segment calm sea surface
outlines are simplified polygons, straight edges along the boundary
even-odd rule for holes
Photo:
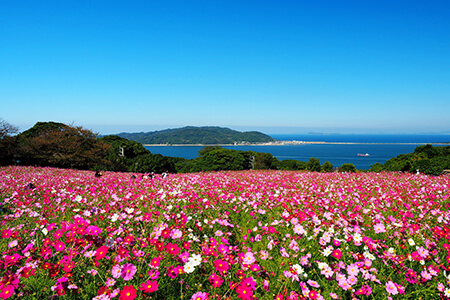
[[[329,160],[334,166],[339,166],[345,163],[352,163],[359,169],[369,169],[371,165],[377,162],[383,163],[389,159],[398,155],[413,152],[418,145],[429,143],[438,146],[439,143],[443,143],[450,142],[450,135],[346,135],[342,134],[324,135],[317,135],[307,134],[303,135],[270,135],[279,140],[313,141],[355,143],[357,144],[317,144],[274,146],[225,146],[224,148],[247,151],[250,150],[258,152],[270,153],[280,160],[291,159],[303,161],[308,161],[310,157],[315,157],[322,163]],[[180,157],[191,159],[198,157],[198,151],[202,149],[202,146],[148,146],[145,148],[156,154],[161,154],[165,156]],[[358,156],[359,153],[363,154],[367,153],[371,156],[364,157]]]

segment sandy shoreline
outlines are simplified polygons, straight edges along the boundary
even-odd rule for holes
[[[181,146],[199,146],[203,147],[210,146],[276,146],[299,145],[317,144],[330,145],[424,145],[428,144],[439,145],[449,145],[449,143],[391,143],[393,142],[387,143],[382,143],[352,142],[335,142],[313,141],[277,141],[279,142],[259,143],[250,144],[252,143],[228,144],[143,144],[143,146],[149,146],[147,147],[156,146],[172,146],[176,147]]]

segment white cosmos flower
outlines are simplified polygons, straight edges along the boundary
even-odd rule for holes
[[[414,240],[411,238],[407,240],[409,241],[407,242],[411,245],[409,246],[414,246],[415,244]]]
[[[188,262],[188,263],[192,263],[194,265],[192,266],[197,266],[201,264],[202,259],[200,254],[195,254],[191,256],[190,255]]]
[[[298,264],[293,265],[292,267],[296,272],[299,276],[301,274],[304,273],[304,269]]]
[[[333,247],[331,246],[329,246],[323,250],[323,255],[327,257],[333,252]]]
[[[450,289],[448,288],[446,288],[444,292],[444,294],[446,297],[450,297]]]
[[[187,273],[192,273],[195,269],[195,265],[190,261],[188,261],[184,266],[184,272]]]

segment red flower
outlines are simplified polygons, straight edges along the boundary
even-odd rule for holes
[[[103,246],[99,247],[96,251],[96,254],[95,255],[97,260],[99,260],[105,257],[109,249],[109,248],[105,246]]]
[[[284,298],[282,294],[277,294],[275,298],[275,300],[284,300]]]
[[[126,285],[120,293],[120,295],[119,300],[132,300],[136,298],[137,294],[136,295],[136,290],[133,285],[128,285],[127,287]]]
[[[317,291],[313,290],[312,289],[309,293],[309,295],[308,295],[310,299],[317,299],[318,297],[318,295]]]
[[[168,243],[166,247],[166,249],[169,253],[170,254],[175,256],[175,255],[179,254],[180,250],[179,246],[177,244],[169,243]]]
[[[336,249],[332,252],[332,256],[339,260],[342,256],[342,253],[340,249]]]
[[[157,281],[152,281],[148,280],[144,283],[142,283],[139,289],[147,293],[155,292],[158,288],[158,284]]]
[[[133,236],[128,236],[124,238],[124,242],[127,244],[131,244],[134,240]]]
[[[27,278],[35,274],[35,269],[31,267],[27,267],[23,269],[22,269],[21,273],[21,277]]]

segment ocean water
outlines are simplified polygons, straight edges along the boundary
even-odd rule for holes
[[[272,146],[225,146],[224,148],[247,151],[251,150],[257,152],[270,153],[280,160],[291,159],[303,161],[308,161],[310,157],[314,157],[320,160],[320,162],[330,161],[336,168],[344,163],[352,163],[359,169],[368,170],[375,162],[384,163],[389,159],[398,155],[413,152],[417,146],[428,143],[438,146],[442,143],[450,142],[450,135],[343,135],[272,135],[276,139],[283,140],[314,141],[351,143],[353,144],[315,144]],[[146,148],[155,154],[159,153],[165,156],[180,157],[188,159],[195,159],[198,155],[198,151],[202,149],[202,146],[146,146]],[[370,155],[365,157],[358,156],[359,153],[363,154],[367,153]]]

